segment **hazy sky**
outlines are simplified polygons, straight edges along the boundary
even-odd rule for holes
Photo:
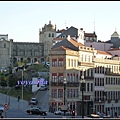
[[[39,42],[39,29],[40,29],[45,26],[44,25],[49,23],[50,19],[52,24],[57,26],[57,29],[65,29],[66,27],[70,27],[72,26],[78,28],[78,29],[83,28],[83,30],[87,33],[92,33],[95,29],[98,39],[104,41],[109,40],[112,34],[115,30],[115,27],[119,35],[120,33],[120,13],[119,15],[120,7],[120,2],[118,1],[89,1],[38,1],[9,1],[11,2],[5,1],[0,1],[0,34],[8,34],[8,39],[13,39],[14,42]],[[95,20],[95,25],[94,23]]]

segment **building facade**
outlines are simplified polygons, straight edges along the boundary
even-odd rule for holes
[[[115,60],[111,53],[106,52],[104,51],[96,50],[93,48],[82,45],[84,44],[79,43],[71,38],[70,40],[64,40],[53,46],[52,50],[50,52],[50,105],[52,110],[58,110],[60,107],[64,102],[64,88],[63,81],[65,77],[67,81],[66,96],[66,100],[65,102],[69,110],[76,110],[77,114],[81,116],[81,111],[82,95],[80,89],[80,84],[79,80],[81,80],[81,76],[83,75],[86,82],[86,85],[84,93],[84,115],[88,115],[94,111],[99,112],[104,112],[114,116],[115,111],[119,116],[120,114],[120,77],[119,79],[120,69],[119,60]]]
[[[1,71],[2,71],[7,68],[12,67],[13,67],[17,66],[17,62],[23,62],[25,60],[29,61],[27,62],[32,64],[36,62],[42,63],[40,62],[44,61],[44,45],[43,43],[21,42],[14,42],[13,39],[7,40],[9,39],[4,38],[4,36],[2,36],[2,38],[0,40],[0,67]]]

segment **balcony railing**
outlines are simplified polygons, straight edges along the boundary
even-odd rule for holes
[[[51,82],[51,86],[64,86],[63,83],[64,82]]]
[[[67,82],[67,86],[70,87],[78,87],[79,86],[79,82]],[[64,86],[63,82],[51,82],[51,86]]]
[[[79,82],[67,82],[67,86],[70,87],[78,87],[79,86]]]

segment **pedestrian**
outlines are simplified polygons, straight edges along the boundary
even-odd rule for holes
[[[115,116],[117,119],[117,112],[115,112]]]

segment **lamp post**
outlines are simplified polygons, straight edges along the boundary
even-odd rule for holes
[[[101,104],[101,100],[99,100],[99,112],[102,112],[100,110]]]
[[[67,82],[65,77],[63,82],[64,86],[64,107],[66,104],[66,86]],[[64,115],[65,117],[66,110],[64,110]],[[65,108],[66,108],[66,107],[65,106]]]
[[[82,97],[82,118],[84,118],[84,95],[85,83],[84,76],[82,74],[80,82],[81,84]]]
[[[26,68],[23,68],[22,73],[22,109],[23,107],[23,73],[25,69]]]

